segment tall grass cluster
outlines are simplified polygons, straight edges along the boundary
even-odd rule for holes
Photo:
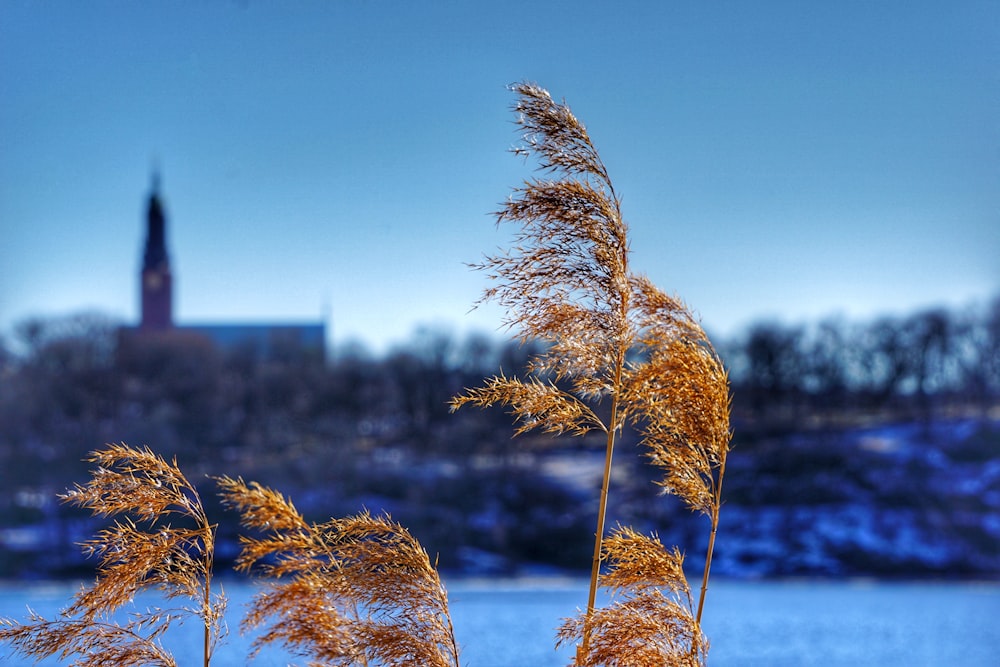
[[[476,265],[492,280],[482,299],[499,303],[508,312],[506,323],[523,341],[538,340],[548,343],[544,351],[532,359],[525,378],[498,375],[457,397],[452,405],[508,406],[521,432],[536,429],[559,434],[581,435],[596,430],[607,436],[587,606],[581,620],[562,626],[560,637],[565,641],[578,639],[577,664],[699,664],[707,649],[700,627],[719,517],[722,482],[730,442],[728,378],[721,360],[687,306],[630,269],[628,229],[609,173],[584,126],[565,104],[556,103],[546,90],[530,83],[515,85],[517,122],[524,142],[514,152],[537,159],[542,176],[519,186],[497,214],[498,224],[515,224],[515,246]],[[614,447],[624,427],[637,428],[649,459],[662,470],[661,488],[708,517],[711,531],[697,607],[693,609],[679,551],[667,551],[655,538],[644,539],[623,528],[604,541]],[[596,593],[602,584],[621,599],[599,613],[595,607]],[[645,627],[642,640],[620,636],[625,628]],[[654,598],[662,598],[661,616],[642,611]],[[603,562],[610,564],[608,573],[600,575]]]
[[[451,407],[506,405],[513,417],[517,434],[533,430],[574,436],[597,432],[604,435],[605,451],[587,606],[558,626],[557,643],[575,645],[574,666],[703,665],[709,646],[701,628],[721,503],[722,484],[730,442],[728,378],[720,358],[688,307],[630,268],[628,231],[612,181],[582,122],[536,84],[513,85],[522,143],[514,152],[537,160],[541,175],[519,186],[496,214],[498,223],[516,226],[514,245],[477,265],[491,281],[482,298],[500,304],[507,312],[505,323],[521,341],[545,344],[520,376],[500,373],[452,398]],[[322,523],[308,523],[285,496],[260,484],[223,476],[214,479],[224,506],[238,513],[245,532],[236,569],[260,579],[262,587],[241,622],[241,630],[258,633],[252,652],[275,643],[317,665],[459,666],[459,656],[442,579],[425,550],[401,524],[366,512]],[[55,620],[31,614],[26,621],[0,620],[0,640],[26,656],[73,658],[73,665],[176,664],[161,640],[171,623],[194,618],[204,629],[203,660],[207,667],[225,634],[225,596],[213,587],[214,527],[197,492],[178,467],[150,451],[121,444],[94,453],[92,481],[69,490],[63,500],[115,521],[82,547],[100,560],[97,577]],[[624,429],[634,429],[647,456],[661,474],[654,482],[708,520],[709,539],[696,596],[685,575],[683,551],[623,525],[606,531],[613,456]],[[143,589],[159,589],[173,606],[134,612],[123,622],[118,614]],[[597,607],[597,591],[606,590],[608,605]]]

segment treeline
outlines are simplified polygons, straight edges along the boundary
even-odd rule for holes
[[[746,425],[760,424],[799,429],[817,422],[864,419],[928,420],[958,412],[986,414],[1000,397],[1000,297],[988,303],[959,310],[930,309],[899,317],[884,317],[861,323],[833,317],[811,325],[756,324],[736,340],[722,342],[721,348],[733,383],[735,417]]]
[[[385,355],[372,355],[360,346],[347,346],[323,361],[289,347],[262,359],[251,350],[221,350],[199,335],[181,330],[155,336],[124,336],[117,322],[95,313],[21,323],[12,342],[0,343],[0,575],[13,576],[28,567],[58,572],[75,567],[76,516],[52,501],[54,495],[87,475],[86,454],[108,442],[148,445],[167,458],[175,457],[192,480],[207,475],[241,475],[287,492],[315,520],[356,512],[361,507],[389,511],[442,557],[442,567],[468,570],[528,561],[562,565],[585,564],[593,530],[591,478],[574,476],[565,461],[587,460],[588,440],[558,440],[564,458],[553,456],[549,437],[533,435],[511,440],[511,421],[502,409],[449,411],[448,400],[464,387],[477,386],[488,374],[519,372],[535,349],[479,334],[459,339],[446,331],[423,330]],[[985,418],[1000,402],[1000,297],[988,304],[959,310],[938,309],[860,323],[833,319],[806,326],[761,323],[718,346],[731,374],[737,452],[748,456],[757,442],[781,433],[881,421],[927,422],[957,414]],[[649,479],[639,457],[628,456],[619,465],[630,466],[618,478],[622,512],[651,515]]]

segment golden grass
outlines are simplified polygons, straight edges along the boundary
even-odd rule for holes
[[[264,533],[260,538],[241,537],[243,548],[237,563],[237,570],[260,573],[266,581],[243,622],[244,630],[264,628],[264,634],[253,643],[256,649],[275,642],[298,654],[315,657],[317,664],[458,667],[459,653],[450,619],[446,591],[426,552],[405,528],[386,517],[364,513],[319,524],[306,522],[290,502],[280,494],[258,484],[226,477],[218,479],[224,503],[241,513],[243,527]]]
[[[224,477],[215,479],[225,505],[239,512],[243,526],[262,535],[258,537],[241,536],[242,550],[235,568],[260,575],[264,583],[241,623],[244,631],[264,630],[252,644],[251,658],[268,644],[279,644],[316,665],[402,667],[406,666],[459,667],[459,652],[451,624],[446,591],[426,552],[406,529],[386,517],[364,513],[319,524],[306,522],[290,501],[277,492],[254,482]],[[81,667],[140,665],[177,666],[173,656],[160,642],[171,623],[195,617],[204,624],[204,666],[208,666],[224,630],[225,596],[211,592],[216,526],[209,522],[198,494],[174,462],[169,463],[146,448],[135,449],[121,443],[94,453],[89,460],[98,464],[87,484],[74,486],[62,498],[99,516],[116,517],[113,525],[82,545],[87,554],[101,559],[96,582],[79,593],[71,605],[51,621],[29,610],[26,622],[0,618],[0,639],[16,652],[35,659],[56,656]],[[135,610],[125,623],[115,620],[141,590],[160,590],[167,600],[186,599],[189,606]]]
[[[488,378],[482,387],[469,389],[452,400],[453,410],[468,404],[485,407],[497,404],[510,408],[519,434],[532,429],[578,435],[597,429],[606,434],[605,458],[587,609],[580,628],[577,664],[634,664],[610,661],[613,656],[596,653],[590,643],[601,562],[609,555],[602,545],[613,455],[617,437],[628,423],[637,428],[651,461],[664,471],[660,486],[711,519],[711,534],[690,647],[694,659],[701,659],[700,624],[718,521],[722,478],[730,442],[728,377],[709,339],[686,306],[629,268],[628,230],[609,174],[585,128],[565,104],[554,102],[548,92],[531,83],[513,85],[517,98],[514,108],[524,144],[514,152],[535,157],[545,177],[532,179],[519,186],[496,215],[498,224],[517,224],[513,246],[473,267],[486,272],[491,282],[480,301],[494,301],[506,309],[505,323],[522,341],[541,340],[549,346],[532,360],[524,378],[501,375]],[[593,406],[604,400],[610,404],[606,419],[599,416]]]
[[[532,83],[513,86],[524,145],[515,152],[536,157],[547,178],[526,181],[497,214],[497,222],[519,224],[513,247],[478,264],[493,283],[482,296],[506,307],[505,323],[524,341],[545,340],[547,348],[532,359],[524,378],[497,375],[453,398],[452,405],[509,406],[519,434],[531,430],[580,435],[596,430],[607,435],[587,608],[559,628],[558,643],[578,642],[575,664],[582,666],[704,665],[709,647],[700,627],[720,511],[722,482],[731,436],[729,382],[720,358],[686,306],[629,269],[628,231],[609,175],[585,128],[566,106]],[[251,653],[276,643],[317,665],[459,667],[459,657],[444,587],[425,550],[405,528],[387,517],[366,513],[320,523],[308,523],[285,496],[259,484],[223,476],[216,479],[224,504],[241,514],[242,525],[259,536],[243,538],[236,569],[259,575],[263,584],[242,622],[244,631],[262,630]],[[175,665],[159,639],[173,621],[194,616],[204,625],[204,663],[206,667],[223,632],[224,596],[212,592],[215,526],[209,522],[197,492],[177,467],[149,451],[121,444],[92,454],[97,467],[89,484],[72,488],[62,499],[99,515],[119,518],[82,547],[100,560],[97,580],[53,621],[31,613],[25,623],[0,618],[0,639],[28,657],[75,657],[74,666]],[[615,440],[627,425],[636,429],[651,461],[662,471],[661,488],[709,518],[711,530],[698,603],[694,606],[679,551],[623,526],[603,537]],[[149,587],[163,591],[167,599],[188,599],[191,607],[141,610],[119,625],[111,616]],[[598,610],[595,600],[599,586],[610,592],[611,604]],[[610,410],[595,411],[606,400]]]
[[[38,659],[50,656],[75,657],[74,665],[93,667],[146,664],[171,666],[176,663],[159,640],[173,622],[195,617],[204,627],[203,654],[206,667],[224,631],[222,620],[226,605],[225,595],[211,591],[216,526],[209,522],[198,494],[173,461],[169,463],[146,448],[136,450],[121,443],[93,453],[88,460],[97,465],[88,484],[76,486],[60,497],[63,501],[91,511],[96,516],[117,517],[111,527],[103,530],[81,546],[87,554],[101,559],[95,583],[76,594],[74,602],[54,620],[47,620],[32,612],[25,623],[0,618],[0,639],[22,654]],[[113,620],[114,613],[133,602],[136,593],[150,589],[161,590],[167,600],[186,600],[188,605],[166,609],[152,608],[132,612],[125,623]]]
[[[655,536],[643,536],[626,527],[618,527],[603,543],[603,555],[608,569],[600,578],[600,585],[609,592],[612,601],[609,605],[590,614],[582,613],[564,622],[558,631],[559,643],[581,642],[584,636],[589,636],[586,651],[576,655],[580,664],[614,667],[648,667],[656,665],[691,666],[703,664],[708,650],[707,642],[701,634],[693,615],[693,603],[683,570],[683,558],[677,547],[667,550]]]

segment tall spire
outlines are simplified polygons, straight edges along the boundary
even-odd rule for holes
[[[166,243],[166,217],[160,195],[160,174],[158,169],[153,170],[147,208],[147,227],[141,274],[141,329],[160,330],[172,328],[172,280]]]

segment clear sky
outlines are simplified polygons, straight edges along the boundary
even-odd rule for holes
[[[359,338],[375,350],[406,339],[418,324],[492,332],[501,319],[494,308],[468,313],[487,281],[464,265],[506,243],[490,215],[532,168],[507,151],[516,142],[507,83],[531,79],[565,99],[587,126],[613,177],[632,235],[632,267],[690,303],[710,331],[728,335],[763,317],[804,323],[837,313],[854,318],[981,301],[1000,291],[1000,2],[753,2],[733,1],[607,2],[217,1],[88,2],[3,0],[0,4],[0,333],[28,317],[95,309],[134,323],[138,318],[138,280],[145,208],[154,164],[160,167],[175,285],[175,319],[182,322],[317,320],[329,309],[336,344]]]

